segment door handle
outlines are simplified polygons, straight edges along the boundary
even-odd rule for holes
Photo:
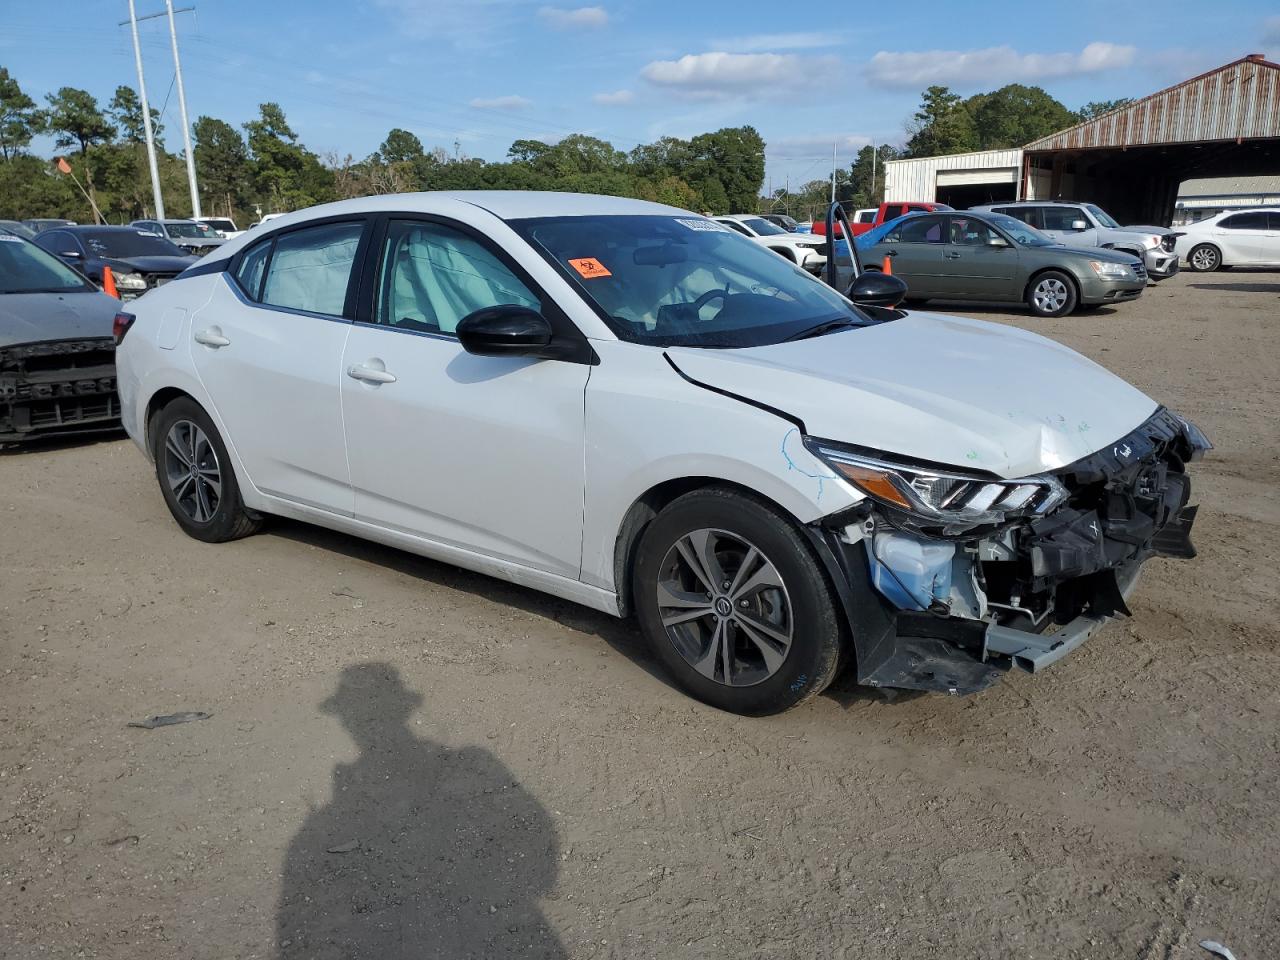
[[[354,379],[373,384],[385,384],[397,382],[397,378],[385,370],[376,369],[363,364],[349,366],[346,374]]]
[[[210,347],[217,348],[229,345],[231,341],[220,333],[222,332],[216,327],[194,333],[193,338],[196,342]]]
[[[959,259],[961,255],[959,252],[944,252],[944,259],[954,260]]]

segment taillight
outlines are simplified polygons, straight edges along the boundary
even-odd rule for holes
[[[118,345],[122,342],[130,328],[136,319],[135,315],[124,312],[119,312],[115,314],[113,321],[113,336],[116,344]]]

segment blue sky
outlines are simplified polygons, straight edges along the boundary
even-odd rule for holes
[[[1166,3],[1155,7],[1088,0],[1034,4],[958,2],[799,4],[714,0],[605,0],[585,6],[529,0],[195,0],[196,12],[178,15],[189,110],[241,124],[266,100],[279,101],[304,143],[321,154],[367,156],[394,125],[412,130],[426,143],[497,161],[516,137],[554,139],[574,131],[600,136],[624,150],[664,135],[688,136],[725,125],[753,124],[767,140],[768,173],[775,187],[828,175],[833,142],[842,165],[866,142],[898,142],[925,85],[941,82],[966,95],[1014,81],[1042,85],[1069,107],[1121,96],[1141,96],[1250,52],[1280,56],[1280,18],[1273,0],[1216,0],[1210,18],[1202,4]],[[127,0],[1,1],[0,62],[36,98],[62,85],[84,87],[106,102],[117,84],[137,85],[128,28],[116,24],[127,16]],[[167,26],[162,17],[142,26],[144,64],[151,103],[164,107],[170,150],[180,144]],[[162,0],[137,0],[139,15],[164,9]]]

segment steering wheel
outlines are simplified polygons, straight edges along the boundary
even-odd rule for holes
[[[713,289],[707,291],[696,299],[692,305],[694,312],[699,313],[704,306],[712,300],[718,298],[722,299],[727,298],[727,290],[723,289]]]

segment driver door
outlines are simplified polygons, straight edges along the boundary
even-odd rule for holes
[[[504,304],[526,305],[547,314],[557,309],[536,287],[516,262],[470,228],[442,219],[405,217],[384,220],[372,246],[371,297],[350,332],[342,362],[342,409],[357,519],[574,579],[580,574],[583,519],[585,389],[591,367],[582,363],[514,357],[482,357],[465,352],[456,335],[457,322],[477,309]]]

